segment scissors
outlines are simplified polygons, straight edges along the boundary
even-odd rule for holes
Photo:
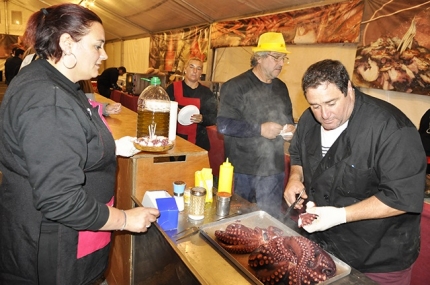
[[[293,208],[294,210],[295,205],[303,199],[301,198],[304,192],[305,192],[305,188],[303,188],[296,200],[296,201],[291,204],[291,205],[287,210],[284,216],[284,218],[288,216],[290,213]]]

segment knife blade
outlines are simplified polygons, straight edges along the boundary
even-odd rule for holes
[[[294,208],[296,204],[302,200],[301,195],[305,192],[305,188],[303,188],[296,200],[297,201],[293,202],[294,203],[290,205],[292,206],[289,206],[285,214],[284,213],[284,218],[286,218]]]

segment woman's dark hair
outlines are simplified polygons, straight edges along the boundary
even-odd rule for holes
[[[350,79],[347,71],[343,64],[339,61],[326,59],[313,64],[308,68],[303,76],[302,81],[302,89],[306,97],[306,90],[310,88],[315,88],[322,84],[332,83],[336,85],[342,93],[346,96],[348,88],[348,83]]]
[[[24,39],[27,46],[34,47],[35,51],[43,59],[52,58],[58,63],[62,55],[62,50],[59,44],[60,36],[67,32],[76,42],[80,41],[82,37],[89,33],[90,26],[95,22],[102,24],[101,20],[95,13],[88,9],[79,5],[67,3],[48,7],[34,13],[29,18],[24,35]]]

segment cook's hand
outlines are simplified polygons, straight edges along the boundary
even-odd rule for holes
[[[273,122],[266,122],[261,125],[261,135],[266,138],[269,139],[275,139],[280,133],[283,127],[283,126],[277,123]]]
[[[284,191],[284,198],[288,205],[289,206],[295,202],[297,198],[297,195],[299,195],[305,187],[304,187],[303,183],[297,180],[292,180],[291,178],[288,182],[286,187]],[[300,209],[303,207],[303,203],[308,197],[306,193],[307,192],[303,192],[301,196],[302,200],[297,203],[294,208],[296,209]]]
[[[155,208],[143,207],[138,207],[125,211],[127,218],[126,225],[124,230],[132,232],[146,232],[151,225],[151,223],[155,222],[160,214],[159,210]]]
[[[110,115],[112,114],[116,114],[120,113],[121,109],[121,103],[115,103],[111,104],[108,104],[106,107],[106,113]]]
[[[308,233],[312,233],[318,231],[324,231],[328,229],[341,224],[346,223],[346,211],[344,207],[340,208],[329,206],[316,207],[314,202],[308,202],[306,206],[306,212],[309,213],[319,215],[316,219],[312,221],[312,223],[303,227]]]
[[[203,117],[202,114],[195,114],[193,115],[192,115],[190,120],[192,121],[190,122],[197,123],[201,123],[203,121]]]
[[[281,134],[284,140],[289,141],[293,138],[294,133],[296,129],[294,125],[292,124],[286,124],[285,126],[284,124]]]

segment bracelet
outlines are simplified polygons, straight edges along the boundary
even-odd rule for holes
[[[127,222],[127,216],[124,210],[120,210],[123,212],[124,216],[124,223],[121,229],[119,230],[122,231],[125,229]]]

